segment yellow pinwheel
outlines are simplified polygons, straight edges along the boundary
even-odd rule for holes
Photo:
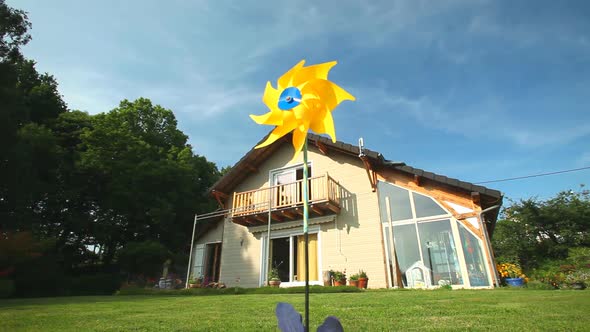
[[[269,145],[293,130],[293,145],[295,149],[295,156],[302,150],[309,129],[319,134],[328,134],[334,143],[336,139],[334,124],[331,112],[344,100],[355,100],[355,97],[328,79],[329,70],[338,62],[334,61],[305,67],[305,60],[302,60],[278,79],[276,90],[268,81],[264,92],[263,101],[271,112],[261,115],[249,115],[255,122],[260,124],[276,126],[267,139],[255,148],[261,148]]]

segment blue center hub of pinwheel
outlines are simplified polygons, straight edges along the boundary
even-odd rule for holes
[[[295,87],[290,87],[285,89],[284,89],[279,98],[278,105],[279,109],[284,110],[289,110],[297,106],[301,103],[301,99],[302,95],[299,89]]]

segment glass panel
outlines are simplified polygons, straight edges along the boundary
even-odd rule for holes
[[[489,280],[487,275],[483,253],[480,240],[459,223],[459,230],[462,246],[464,252],[466,264],[468,272],[468,276],[471,286],[475,287],[480,286],[489,286]]]
[[[279,275],[281,281],[286,282],[290,281],[289,271],[290,267],[290,237],[286,237],[282,238],[271,239],[271,250],[270,254],[271,260],[271,269],[275,267],[278,271]]]
[[[393,227],[394,239],[396,254],[403,281],[404,286],[407,286],[406,271],[415,263],[421,261],[415,224],[410,224],[408,225],[397,225]],[[391,260],[391,252],[388,253]],[[389,227],[386,227],[386,231],[388,231]],[[390,272],[394,274],[394,271]],[[389,245],[388,247],[387,246],[389,252]]]
[[[418,227],[424,259],[424,265],[430,269],[431,276],[430,280],[432,285],[442,285],[448,282],[453,285],[458,285],[463,284],[456,248],[451,229],[450,220],[442,220],[440,221],[419,223]]]
[[[378,182],[379,198],[381,217],[382,222],[387,222],[388,220],[387,216],[386,201],[385,197],[389,197],[390,203],[390,208],[392,216],[392,220],[395,221],[407,219],[411,219],[412,215],[408,191],[388,183],[382,182]]]
[[[447,214],[447,212],[440,207],[432,198],[416,193],[412,193],[414,200],[415,207],[416,211],[416,217],[418,218],[439,215]]]

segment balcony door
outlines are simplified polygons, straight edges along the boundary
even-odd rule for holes
[[[303,178],[303,165],[287,168],[272,172],[272,183],[275,188],[275,194],[274,192],[275,201],[273,206],[277,207],[290,206],[298,203],[302,201],[302,190],[301,181]],[[311,166],[308,165],[308,177],[311,177]]]

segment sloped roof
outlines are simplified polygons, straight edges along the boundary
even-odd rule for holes
[[[411,175],[416,175],[429,180],[469,192],[476,192],[498,202],[503,196],[500,191],[471,183],[448,177],[409,166],[404,163],[390,161],[385,159],[381,153],[364,148],[362,153],[374,163],[375,167],[393,169]],[[246,178],[254,171],[270,156],[284,144],[291,142],[291,134],[284,136],[275,143],[260,149],[252,149],[237,162],[227,174],[220,179],[210,188],[210,192],[218,191],[226,194],[230,194],[236,186]],[[308,144],[315,144],[318,142],[326,146],[331,150],[350,155],[358,156],[360,152],[359,147],[339,141],[333,143],[329,138],[309,133],[308,134]],[[259,142],[260,143],[266,139],[268,135]]]

